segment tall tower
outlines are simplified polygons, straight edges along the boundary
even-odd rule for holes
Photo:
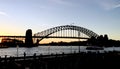
[[[32,31],[33,30],[29,29],[26,31],[25,42],[25,46],[28,47],[33,47],[33,43],[32,36]]]

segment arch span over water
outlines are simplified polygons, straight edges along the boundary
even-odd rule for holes
[[[94,36],[92,37],[98,37],[99,35],[92,31],[86,28],[78,26],[70,25],[62,25],[64,26],[59,26],[48,29],[41,32],[39,32],[33,35],[36,36],[45,36],[46,37],[50,35],[59,31],[66,30],[75,30],[83,33],[90,37]]]

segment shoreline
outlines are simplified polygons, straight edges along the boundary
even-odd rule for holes
[[[46,69],[46,65],[47,67],[47,69],[80,69],[82,67],[86,68],[83,66],[88,66],[92,65],[91,66],[90,68],[94,68],[93,64],[94,65],[96,65],[95,68],[100,65],[100,67],[108,66],[110,67],[114,66],[118,66],[116,65],[120,64],[120,54],[119,54],[120,52],[113,51],[115,52],[98,53],[89,52],[87,53],[82,52],[78,53],[68,54],[61,53],[63,54],[58,54],[42,55],[43,54],[38,55],[34,54],[33,56],[26,56],[25,53],[23,57],[11,57],[7,58],[7,56],[4,58],[0,58],[1,60],[0,65],[0,69],[4,69],[2,68],[5,67],[5,69],[9,68],[14,69],[23,69],[27,67],[31,69],[32,68],[34,67],[34,69]],[[109,66],[110,65],[111,65],[113,66]]]

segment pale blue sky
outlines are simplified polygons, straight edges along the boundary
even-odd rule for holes
[[[30,28],[31,30],[32,28],[33,33],[36,33],[47,29],[53,27],[57,26],[70,24],[74,23],[74,25],[81,26],[89,29],[95,32],[100,35],[108,34],[109,38],[114,39],[120,40],[120,31],[119,33],[120,25],[120,0],[0,0],[0,35],[25,35],[25,31]]]

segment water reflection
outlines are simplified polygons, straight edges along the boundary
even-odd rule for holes
[[[9,48],[1,48],[0,51],[0,56],[6,56],[4,55],[12,56],[16,56],[14,57],[19,56],[23,56],[24,52],[25,52],[27,56],[30,56],[34,54],[35,52],[37,56],[38,55],[43,54],[44,55],[54,53],[52,54],[60,53],[64,53],[62,52],[66,53],[70,53],[79,52],[79,46],[39,46],[37,47],[33,47],[29,48],[23,47],[19,47],[17,50],[17,47]],[[105,50],[86,50],[86,46],[80,46],[80,51],[83,52],[89,52],[87,51],[97,52],[98,51],[102,53],[105,51],[114,51],[112,50],[120,51],[120,47],[108,47],[103,49]]]

